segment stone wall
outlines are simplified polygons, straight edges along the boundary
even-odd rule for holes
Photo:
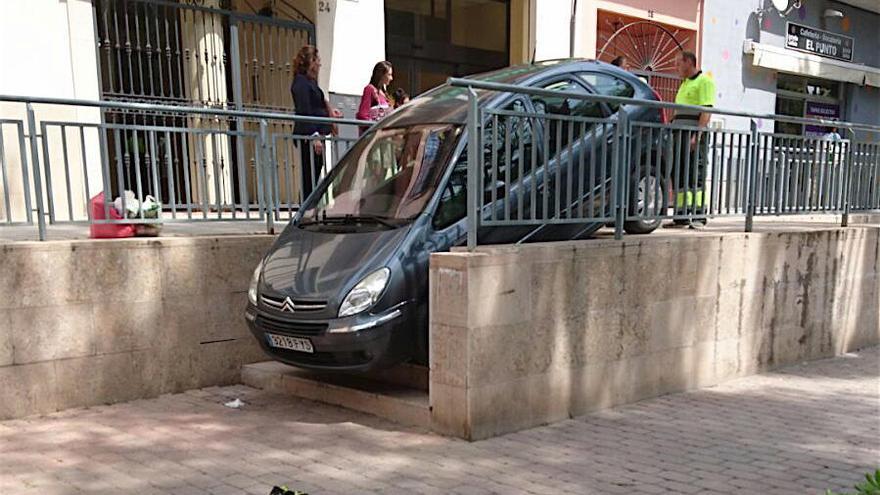
[[[599,241],[482,248],[474,253],[459,252],[436,254],[431,259],[431,327],[430,388],[433,428],[439,432],[473,440],[484,438],[662,394],[706,386],[804,360],[833,356],[880,342],[878,274],[878,228],[847,228],[807,232],[630,237],[623,242]]]
[[[223,237],[139,239],[0,244],[0,420],[78,407],[143,398],[200,387],[238,383],[242,364],[266,359],[246,327],[243,315],[251,272],[272,242],[272,236],[227,236]]]

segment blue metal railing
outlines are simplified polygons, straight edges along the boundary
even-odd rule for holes
[[[613,222],[618,240],[625,231],[639,233],[653,230],[664,218],[698,227],[709,217],[744,216],[746,232],[752,230],[754,216],[828,213],[842,215],[844,226],[851,211],[880,211],[880,126],[680,105],[665,102],[551,90],[464,79],[451,78],[450,85],[469,89],[467,129],[470,149],[481,149],[482,153],[468,153],[468,246],[475,249],[481,229],[497,227],[532,227],[537,231],[552,225],[602,226]],[[660,122],[660,110],[700,112],[748,119],[748,131]],[[758,123],[780,121],[835,127],[847,133],[847,138],[784,135],[759,130]],[[621,111],[604,117],[576,115],[588,102],[606,102],[624,109],[638,108],[655,109],[640,114]],[[477,90],[508,95],[494,105],[478,104]],[[551,99],[568,101],[561,109],[545,105]],[[874,141],[858,138],[857,134],[875,137]]]
[[[122,102],[0,96],[0,102],[23,105],[17,112],[8,104],[6,112],[21,116],[0,119],[0,225],[31,225],[36,221],[41,241],[46,238],[46,225],[69,223],[116,224],[149,224],[174,222],[264,220],[270,233],[274,230],[274,222],[292,217],[304,197],[357,139],[330,135],[294,135],[293,128],[299,122],[317,123],[350,130],[355,136],[358,128],[371,123],[357,120],[300,116],[286,113]],[[104,194],[101,215],[94,215],[89,202],[99,194]],[[141,207],[148,198],[162,207],[149,213]],[[78,119],[41,118],[37,115],[61,115],[77,113]],[[131,200],[124,191],[132,192],[139,208],[129,208]],[[114,220],[111,210],[133,211]]]

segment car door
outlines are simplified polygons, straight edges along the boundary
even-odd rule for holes
[[[607,106],[611,113],[610,118],[616,121],[619,117],[618,112],[625,108],[633,131],[630,138],[629,159],[626,164],[630,173],[629,195],[631,208],[638,209],[638,191],[643,178],[651,177],[661,177],[660,181],[656,183],[662,194],[664,170],[661,159],[664,133],[656,132],[650,127],[638,124],[644,122],[662,122],[661,112],[657,109],[634,105],[622,107],[618,104],[608,104]],[[599,95],[629,98],[636,96],[636,89],[633,84],[615,74],[592,71],[578,72],[579,78]],[[662,203],[657,203],[657,213],[662,209]],[[648,184],[655,179],[648,179]]]
[[[542,120],[542,148],[546,150],[546,160],[540,166],[539,200],[535,207],[540,216],[551,218],[598,218],[609,214],[610,188],[608,182],[611,172],[611,154],[613,150],[613,128],[611,124],[601,121],[609,115],[609,108],[600,102],[577,98],[564,97],[532,96],[531,100],[536,112],[545,116]],[[591,89],[574,75],[567,75],[540,83],[538,87],[555,91],[588,94],[592,93]]]
[[[541,136],[530,100],[521,94],[499,105],[501,112],[489,114],[483,123],[481,135],[482,170],[484,218],[499,220],[507,219],[521,220],[531,216],[529,203],[530,193],[535,175],[535,164],[541,162],[542,152],[540,146]],[[441,186],[436,207],[432,215],[432,224],[434,231],[432,242],[440,251],[462,243],[466,237],[467,191],[467,168],[468,150],[465,145],[453,164],[451,172]],[[481,242],[511,242],[528,233],[530,227],[484,227],[479,233]],[[467,136],[462,136],[462,142],[467,143]]]

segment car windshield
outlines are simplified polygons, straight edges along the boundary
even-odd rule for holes
[[[330,180],[323,183],[318,202],[304,212],[302,218],[303,222],[321,221],[331,218],[364,218],[368,217],[385,221],[407,221],[421,213],[436,188],[461,132],[461,126],[445,124],[429,124],[403,128],[375,130],[363,136],[334,168]]]

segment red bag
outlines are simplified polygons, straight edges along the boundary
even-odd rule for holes
[[[134,225],[130,224],[90,223],[90,238],[116,238],[133,237],[135,233]],[[89,205],[92,220],[105,220],[105,199],[103,191],[89,200]],[[111,204],[108,209],[110,215],[109,219],[116,220],[120,220],[124,218],[116,211],[115,207]]]

